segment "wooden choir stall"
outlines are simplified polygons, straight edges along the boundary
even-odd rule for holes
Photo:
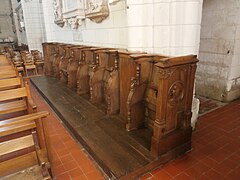
[[[134,147],[136,151],[141,151],[147,154],[143,163],[141,170],[142,173],[148,169],[142,167],[146,166],[153,168],[155,162],[162,164],[190,150],[191,150],[191,142],[192,130],[191,125],[193,90],[197,59],[196,55],[191,55],[176,57],[170,57],[159,54],[151,54],[143,52],[133,52],[122,49],[87,46],[56,43],[43,43],[43,47],[45,63],[45,73],[48,78],[52,78],[51,82],[60,81],[70,87],[74,97],[82,98],[81,102],[93,107],[92,113],[98,118],[94,126],[99,126],[112,137],[110,124],[122,124],[123,130],[115,129],[121,133],[116,136],[123,136],[121,140],[117,137],[115,138],[117,142],[121,142],[124,147],[131,148],[129,144],[137,144],[139,138],[142,142]],[[134,165],[126,170],[118,171],[114,166],[111,170],[111,163],[101,158],[98,152],[93,152],[94,146],[87,142],[89,138],[82,136],[80,131],[80,135],[75,135],[84,142],[97,161],[109,167],[112,174],[116,177],[136,177],[139,171]],[[89,119],[83,110],[78,108],[78,105],[74,104],[74,108],[79,110],[85,118],[85,123],[90,126],[93,120]],[[77,134],[77,130],[66,119],[69,129]],[[75,116],[75,122],[81,126],[81,121]],[[131,141],[124,140],[124,136],[131,137]],[[141,135],[146,131],[149,132],[148,136]],[[131,149],[128,153],[132,153],[133,157],[135,151]],[[108,145],[111,150],[110,140]],[[38,82],[34,84],[38,87]]]

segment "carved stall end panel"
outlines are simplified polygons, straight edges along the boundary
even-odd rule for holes
[[[155,65],[158,69],[158,76],[159,80],[158,87],[158,93],[156,101],[156,118],[154,123],[152,141],[151,152],[157,156],[161,155],[168,152],[170,157],[172,158],[186,151],[191,149],[191,135],[192,131],[191,126],[191,106],[193,95],[193,87],[195,75],[197,61],[196,56],[187,56],[183,57],[175,58],[170,58],[166,59],[159,63]]]

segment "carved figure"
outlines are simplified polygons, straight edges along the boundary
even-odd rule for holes
[[[101,22],[109,16],[109,14],[108,1],[106,0],[86,0],[86,6],[87,8],[86,13],[86,17],[93,21],[97,23],[99,23]]]
[[[53,0],[53,6],[55,21],[54,19],[55,24],[56,24],[61,27],[65,26],[64,25],[64,23],[62,15],[62,2],[59,0]]]

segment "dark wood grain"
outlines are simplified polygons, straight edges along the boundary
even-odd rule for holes
[[[91,103],[83,97],[79,96],[73,91],[67,87],[67,85],[51,77],[35,77],[30,80],[44,96],[53,108],[58,114],[67,126],[71,130],[78,140],[80,140],[90,152],[99,164],[105,169],[109,176],[120,177],[125,175],[137,169],[150,163],[155,159],[151,154],[149,150],[150,146],[151,131],[144,129],[140,129],[133,132],[127,132],[125,129],[125,122],[117,116],[107,116],[104,111],[103,111]],[[148,139],[148,143],[146,143],[146,139]],[[140,136],[137,134],[143,134]]]

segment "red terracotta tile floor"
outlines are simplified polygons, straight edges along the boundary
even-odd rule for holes
[[[140,178],[143,179],[157,179],[164,180],[173,179],[190,180],[194,179],[213,180],[229,179],[234,180],[240,180],[240,100],[238,100],[202,116],[198,119],[198,123],[197,130],[193,132],[192,143],[192,151],[158,168],[151,172],[147,173]]]
[[[204,115],[200,117],[198,121],[197,130],[193,132],[192,143],[192,151],[154,170],[143,175],[140,179],[154,179],[166,180],[171,179],[188,180],[195,179],[218,180],[225,179],[240,180],[240,100],[239,100],[225,106]],[[38,110],[46,110],[50,112],[50,115],[47,119],[49,130],[51,133],[49,138],[50,140],[50,154],[52,161],[53,173],[58,180],[70,180],[74,179],[79,180],[95,180],[106,179],[92,159],[87,155],[82,146],[75,141],[61,123],[59,119],[51,109],[34,88],[32,88],[32,96],[38,107]]]

